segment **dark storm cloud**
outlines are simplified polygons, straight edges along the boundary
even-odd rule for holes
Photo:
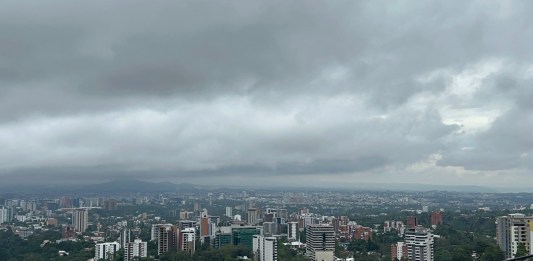
[[[409,96],[427,87],[415,85],[410,76],[451,64],[459,65],[484,57],[489,50],[495,54],[502,51],[498,44],[502,32],[493,32],[487,29],[495,21],[485,18],[488,7],[456,2],[434,4],[412,3],[420,15],[412,15],[412,9],[404,5],[349,3],[267,2],[224,5],[201,1],[166,4],[148,4],[140,2],[87,4],[71,3],[36,5],[46,10],[29,20],[25,16],[33,15],[24,6],[12,8],[19,12],[16,16],[8,7],[5,11],[1,30],[8,40],[2,47],[3,72],[24,85],[36,81],[54,86],[60,85],[63,92],[83,95],[83,99],[116,96],[175,95],[180,97],[192,95],[203,97],[231,93],[275,92],[284,97],[287,89],[297,93],[304,90],[314,92],[356,91],[370,94],[376,103],[383,106],[405,102]],[[308,83],[331,66],[344,66],[352,79],[344,85],[312,88]],[[45,111],[45,105],[33,110]],[[518,52],[523,44],[515,44]],[[437,16],[428,15],[440,10]],[[457,11],[457,16],[446,16]]]
[[[470,170],[510,170],[530,167],[527,158],[533,146],[524,130],[533,126],[528,117],[531,111],[530,71],[532,36],[531,19],[532,4],[525,2],[416,1],[396,3],[385,1],[358,2],[348,1],[322,2],[296,1],[237,2],[225,3],[214,1],[147,2],[139,1],[47,1],[11,2],[0,3],[0,147],[0,173],[8,174],[81,177],[86,173],[105,176],[178,177],[202,173],[206,176],[251,175],[249,176],[336,174],[358,173],[357,177],[373,179],[375,173],[400,172],[437,154],[441,156],[434,167],[443,176],[430,182],[451,181],[443,167],[458,166]]]

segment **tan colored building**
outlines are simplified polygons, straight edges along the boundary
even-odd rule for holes
[[[533,244],[533,217],[529,217],[522,214],[511,214],[507,216],[498,217],[496,220],[497,228],[497,241],[500,247],[505,254],[506,258],[514,258],[519,244],[524,244],[528,252],[531,253],[531,247]]]

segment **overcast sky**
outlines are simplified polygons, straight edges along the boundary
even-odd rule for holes
[[[123,178],[182,181],[204,184],[347,186],[363,182],[450,184],[470,184],[496,186],[525,186],[533,181],[533,6],[531,1],[182,1],[14,1],[0,1],[0,176],[2,183],[41,182],[97,182]]]

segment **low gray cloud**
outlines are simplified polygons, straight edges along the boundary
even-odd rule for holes
[[[0,174],[15,182],[14,176],[71,177],[78,179],[89,173],[95,177],[165,178],[246,176],[248,183],[254,183],[254,177],[309,176],[337,177],[353,175],[354,180],[443,183],[473,183],[477,177],[469,172],[522,171],[532,168],[528,160],[533,146],[527,131],[532,128],[531,57],[531,13],[533,5],[526,2],[437,1],[392,3],[385,1],[359,2],[331,2],[283,1],[222,3],[213,1],[176,2],[37,1],[15,2],[0,3],[0,147]],[[427,179],[422,173],[408,173],[412,168],[432,163]],[[440,158],[435,162],[428,160],[436,155]]]

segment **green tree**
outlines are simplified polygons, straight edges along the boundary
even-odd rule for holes
[[[124,258],[124,249],[121,249],[115,253],[114,254],[112,258],[110,259],[113,261],[122,261]]]
[[[505,255],[504,253],[499,247],[495,246],[490,246],[485,249],[483,254],[481,256],[481,261],[500,261],[505,259]]]
[[[529,255],[528,254],[528,252],[526,247],[523,243],[519,243],[517,247],[517,251],[515,253],[515,257],[520,257]]]
[[[193,258],[188,253],[180,251],[170,251],[162,254],[159,258],[160,261],[193,261]],[[204,250],[196,253],[195,252],[195,256],[198,256],[198,258],[194,260],[202,260],[203,256],[208,256],[205,254],[206,250]]]
[[[449,250],[444,249],[440,249],[436,251],[435,256],[435,260],[440,261],[452,261],[452,255]]]
[[[456,249],[455,250],[452,254],[452,261],[468,261],[472,260],[472,255],[464,248],[461,247]]]
[[[293,249],[292,249],[288,246],[282,244],[286,242],[282,241],[278,241],[278,260],[291,261],[306,261],[310,260],[308,258],[304,256],[299,254],[297,250]]]

